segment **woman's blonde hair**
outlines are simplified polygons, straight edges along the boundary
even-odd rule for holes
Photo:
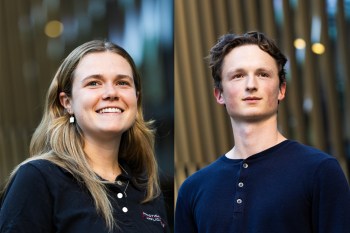
[[[109,51],[120,55],[126,59],[132,68],[135,85],[138,96],[138,100],[137,104],[138,110],[136,121],[130,129],[123,133],[119,153],[119,158],[125,161],[131,170],[134,183],[146,189],[146,193],[143,202],[148,202],[159,196],[160,192],[157,164],[154,153],[154,131],[151,127],[152,121],[146,122],[143,117],[142,102],[141,81],[135,64],[132,58],[124,49],[117,45],[110,42],[98,40],[94,40],[83,44],[72,51],[64,60],[55,75],[49,88],[43,116],[41,122],[34,132],[30,145],[30,158],[21,164],[37,159],[46,159],[66,169],[80,182],[84,184],[89,191],[93,198],[96,209],[103,217],[108,228],[112,230],[116,223],[113,217],[113,210],[103,181],[98,178],[87,162],[87,158],[84,152],[84,136],[78,124],[69,124],[70,115],[60,103],[59,94],[64,91],[68,96],[72,96],[72,85],[74,77],[74,72],[81,59],[86,55],[91,53]],[[10,179],[14,176],[21,163],[12,173]]]

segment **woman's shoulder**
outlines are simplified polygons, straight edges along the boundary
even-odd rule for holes
[[[11,175],[10,181],[6,189],[6,193],[10,192],[15,193],[19,195],[31,195],[31,193],[34,193],[49,189],[51,177],[58,177],[53,174],[57,173],[58,168],[52,163],[46,160],[36,160],[30,159],[32,160],[27,160],[18,165],[13,172],[12,177]]]
[[[53,174],[59,172],[61,168],[57,165],[50,161],[46,159],[31,159],[33,160],[29,160],[25,161],[19,165],[18,170],[18,172],[23,171],[31,171],[35,170],[36,172],[46,174],[48,173]]]
[[[39,159],[32,159],[25,161],[21,164],[21,167],[26,167],[31,166],[36,168],[40,170],[44,170],[50,167],[51,168],[57,167],[57,165],[50,161],[46,159],[41,158]]]
[[[41,180],[47,182],[59,182],[59,180],[65,180],[68,178],[70,179],[71,176],[69,172],[63,168],[59,166],[53,162],[46,159],[40,159],[42,158],[38,159],[33,159],[27,160],[21,163],[15,173],[15,177],[28,180],[29,181],[36,181]]]

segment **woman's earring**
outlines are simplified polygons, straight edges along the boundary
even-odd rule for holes
[[[69,121],[71,124],[75,122],[75,119],[73,115],[71,115]]]

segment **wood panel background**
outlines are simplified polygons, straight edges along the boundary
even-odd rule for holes
[[[178,189],[186,177],[214,160],[229,150],[233,145],[233,141],[230,123],[224,108],[216,103],[213,94],[213,83],[207,63],[204,58],[208,55],[210,49],[221,35],[229,32],[238,33],[254,30],[261,31],[273,38],[288,57],[287,72],[287,96],[280,106],[279,113],[279,127],[285,136],[328,152],[337,158],[347,176],[350,153],[350,69],[349,59],[350,49],[349,45],[350,21],[350,2],[343,0],[334,1],[316,0],[305,1],[301,0],[215,0],[176,0],[174,4],[175,12],[175,171],[175,198]],[[322,43],[326,51],[320,55],[313,52],[312,45],[317,42]],[[293,45],[296,38],[303,39],[306,45],[304,49],[298,49]]]

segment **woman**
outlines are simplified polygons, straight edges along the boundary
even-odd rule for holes
[[[31,157],[15,168],[2,196],[0,215],[0,232],[65,232],[168,232],[168,227],[164,205],[159,186],[156,160],[154,154],[154,133],[151,127],[151,122],[146,122],[143,118],[141,99],[142,101],[141,81],[132,58],[124,49],[110,42],[95,40],[79,46],[68,55],[59,68],[49,88],[43,117],[31,140],[30,151]]]

